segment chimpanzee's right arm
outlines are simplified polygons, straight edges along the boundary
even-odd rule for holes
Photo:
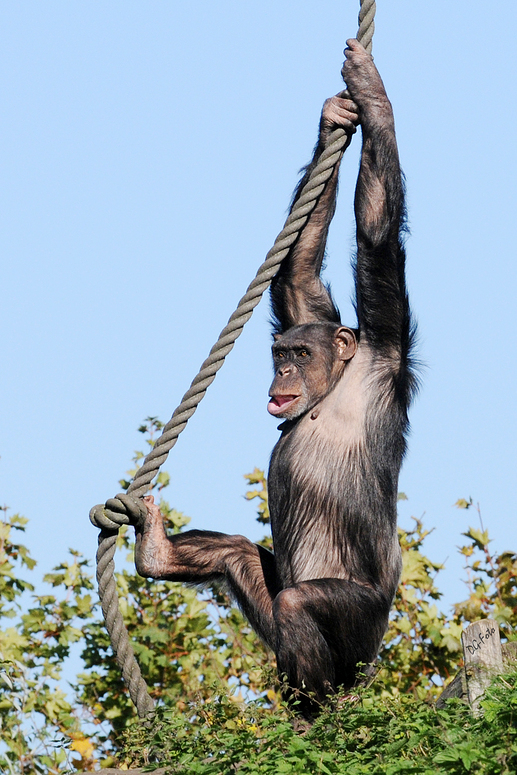
[[[298,239],[285,259],[271,286],[271,297],[275,331],[281,333],[296,325],[318,322],[339,322],[339,313],[333,302],[329,291],[320,279],[329,225],[334,214],[339,168],[338,162]],[[340,93],[326,101],[323,107],[320,123],[319,136],[312,160],[294,194],[292,207],[297,200],[324,150],[330,134],[338,126],[344,128],[350,136],[354,133],[358,118],[356,105]]]

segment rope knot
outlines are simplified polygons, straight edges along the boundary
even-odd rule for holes
[[[137,498],[126,493],[121,493],[114,498],[108,499],[104,505],[100,504],[93,507],[90,511],[90,519],[93,525],[102,530],[108,532],[118,532],[121,526],[129,524],[138,526],[142,524],[147,514],[147,509],[141,498]]]

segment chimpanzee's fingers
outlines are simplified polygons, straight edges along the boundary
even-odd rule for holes
[[[329,118],[335,123],[340,124],[338,123],[349,121],[354,122],[358,122],[359,118],[359,112],[353,112],[337,107],[335,109],[329,114]]]
[[[148,514],[161,519],[161,513],[159,505],[154,503],[154,496],[150,495],[143,496],[143,500],[146,505],[147,510]]]
[[[347,49],[345,49],[343,53],[347,56],[347,51],[360,52],[362,51],[367,52],[362,45],[356,38],[351,38],[346,40]]]
[[[351,113],[357,114],[359,111],[357,104],[353,100],[336,97],[334,100],[333,107],[338,110],[342,110]]]
[[[327,126],[336,125],[341,126],[349,131],[355,131],[355,127],[359,122],[359,112],[356,104],[351,100],[336,96],[327,100],[324,105],[322,113],[322,118]]]
[[[332,101],[346,109],[352,112],[358,112],[358,106],[350,97],[348,90],[345,89],[337,94],[331,98]]]

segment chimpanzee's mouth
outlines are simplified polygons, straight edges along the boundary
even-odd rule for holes
[[[298,395],[276,395],[271,397],[267,408],[269,413],[273,415],[278,415],[284,413],[288,407],[296,401],[300,396]]]

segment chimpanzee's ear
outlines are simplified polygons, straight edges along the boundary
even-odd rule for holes
[[[273,333],[273,337],[274,341],[277,341],[282,338],[282,334],[278,333],[274,334]]]
[[[353,330],[346,327],[342,326],[335,330],[334,338],[334,342],[337,352],[337,357],[339,360],[346,361],[351,359],[355,354],[357,350],[357,341],[356,336]]]

